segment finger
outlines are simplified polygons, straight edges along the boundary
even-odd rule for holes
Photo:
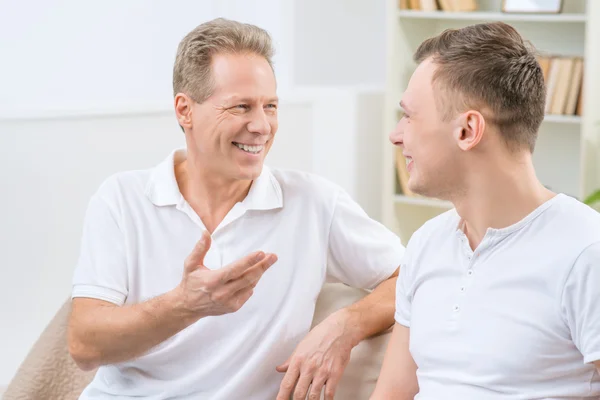
[[[250,269],[255,266],[260,266],[264,270],[268,269],[271,265],[277,261],[277,257],[273,254],[266,254],[260,250],[259,252],[251,254],[237,261],[222,269],[221,281],[225,283],[239,278]]]
[[[226,283],[224,289],[231,293],[234,293],[245,288],[254,288],[258,283],[264,273],[275,261],[277,259],[275,255],[267,255],[264,259],[249,269],[239,277]]]
[[[312,384],[308,396],[308,400],[319,400],[324,386],[325,385],[326,377],[322,375],[318,375],[312,380]]]
[[[279,400],[289,400],[297,381],[300,374],[299,367],[297,364],[292,364],[285,375],[282,381],[278,395],[276,399]]]
[[[236,312],[242,308],[244,304],[248,301],[253,294],[253,288],[245,288],[233,294],[230,300],[227,304],[231,312]]]
[[[223,284],[229,281],[237,278],[240,276],[250,268],[265,258],[265,252],[259,251],[250,254],[228,265],[220,270],[220,279]]]
[[[325,383],[325,394],[324,399],[327,400],[334,400],[335,392],[336,390],[342,375],[342,373],[337,371],[332,371],[329,377]]]
[[[285,373],[288,370],[290,363],[292,357],[290,356],[284,363],[276,367],[276,371],[281,373]]]
[[[253,294],[253,290],[252,288],[248,288],[240,291],[238,295],[236,296],[240,307],[246,303],[250,298]]]
[[[296,400],[305,400],[309,390],[309,388],[313,378],[313,374],[307,370],[306,371],[302,371],[294,392],[293,399]]]
[[[207,230],[203,231],[201,239],[197,242],[192,251],[188,256],[185,261],[184,266],[187,271],[192,271],[204,265],[204,259],[211,246],[211,237]]]

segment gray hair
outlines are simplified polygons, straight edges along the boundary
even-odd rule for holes
[[[198,103],[205,101],[211,95],[214,88],[214,83],[212,79],[211,68],[212,57],[216,54],[243,54],[247,53],[254,54],[264,57],[273,70],[272,56],[274,52],[270,35],[265,30],[254,25],[243,23],[222,18],[218,18],[199,25],[182,39],[178,47],[173,73],[173,86],[174,96],[178,93],[185,93]]]

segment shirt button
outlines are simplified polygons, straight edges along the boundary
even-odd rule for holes
[[[460,292],[465,292],[466,288],[465,290],[465,287],[461,287],[460,290]]]
[[[467,273],[468,276],[472,276],[473,274],[473,270],[468,270]]]
[[[460,309],[461,308],[457,305],[454,305],[453,310],[454,312],[458,312]]]

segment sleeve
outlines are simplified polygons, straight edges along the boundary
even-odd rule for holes
[[[328,281],[342,282],[353,287],[367,289],[373,289],[384,280],[388,278],[398,269],[404,250],[399,237],[378,222],[370,218],[366,213],[345,191],[341,190],[337,198],[334,211],[329,234],[327,276]]]
[[[96,194],[90,200],[85,217],[80,252],[73,279],[72,298],[83,297],[99,299],[119,305],[124,303],[128,293],[128,279],[124,236],[115,214],[106,202]]]
[[[571,333],[575,345],[583,355],[585,363],[591,363],[600,360],[600,242],[596,242],[585,249],[580,255],[574,264],[566,280],[562,297],[562,311]]]
[[[396,284],[395,309],[395,321],[401,325],[410,328],[411,310],[411,296],[408,288],[410,287],[409,277],[410,265],[410,255],[411,247],[409,243],[405,254],[401,263],[399,275]]]

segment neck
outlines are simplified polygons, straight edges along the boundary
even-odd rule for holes
[[[462,219],[462,228],[468,238],[472,248],[476,248],[483,238],[488,228],[501,229],[514,224],[523,219],[534,210],[555,195],[540,183],[535,173],[530,153],[515,155],[508,159],[495,159],[488,157],[482,164],[470,169],[471,172],[467,179],[467,184],[462,191],[451,199]]]
[[[228,179],[213,173],[189,158],[175,166],[175,175],[181,192],[184,198],[200,218],[208,231],[212,233],[223,220],[229,211],[233,208],[235,204],[242,201],[248,194],[252,181],[250,180],[242,180]]]

